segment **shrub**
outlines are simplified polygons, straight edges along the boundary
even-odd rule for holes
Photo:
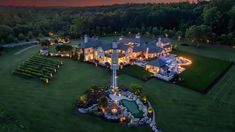
[[[140,95],[141,95],[143,90],[143,87],[141,85],[135,84],[131,84],[130,86],[131,90],[135,93],[133,94]]]

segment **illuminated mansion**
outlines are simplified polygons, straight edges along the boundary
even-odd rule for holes
[[[118,61],[120,68],[126,65],[130,64],[134,64],[142,67],[153,74],[153,75],[168,81],[176,74],[178,74],[185,70],[181,67],[175,62],[179,60],[176,56],[172,56],[170,53],[172,50],[171,40],[167,38],[159,38],[155,40],[151,40],[143,39],[138,33],[135,37],[131,38],[127,38],[122,36],[112,42],[117,43]],[[88,37],[86,34],[80,46],[85,62],[92,62],[101,65],[106,66],[111,64],[112,52],[113,52],[112,43],[101,40],[96,37]],[[164,77],[168,77],[168,79],[164,79]],[[159,76],[164,76],[162,77]]]
[[[141,60],[154,58],[158,57],[165,56],[172,50],[170,39],[166,38],[163,39],[159,38],[158,41],[147,42],[138,35],[136,35],[135,38],[125,38],[121,36],[118,40],[114,41],[118,43],[118,59],[119,65],[124,65],[129,64],[134,60]],[[84,57],[84,61],[90,61],[92,62],[96,60],[99,64],[104,65],[107,63],[111,64],[111,55],[113,50],[112,48],[112,44],[101,40],[97,38],[94,37],[90,38],[86,35],[85,34],[84,40],[81,44],[81,48],[83,49]]]

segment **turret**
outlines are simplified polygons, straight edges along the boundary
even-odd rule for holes
[[[139,33],[135,35],[136,40],[137,39],[140,39],[141,37]]]
[[[89,39],[88,35],[84,35],[84,43],[88,43],[88,39]]]
[[[118,70],[119,66],[118,65],[118,53],[117,49],[118,47],[118,43],[117,42],[113,42],[112,45],[113,50],[112,57],[112,61],[111,68],[115,70]]]
[[[161,47],[161,37],[159,37],[157,42],[156,45],[157,47]]]

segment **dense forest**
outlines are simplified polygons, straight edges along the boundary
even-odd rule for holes
[[[161,4],[131,4],[95,7],[86,7],[68,8],[62,7],[46,7],[42,8],[30,7],[0,7],[0,15],[1,19],[0,24],[0,43],[3,44],[29,40],[33,38],[42,37],[47,35],[49,31],[68,36],[71,38],[80,38],[83,34],[96,35],[123,35],[135,33],[140,33],[149,36],[166,36],[172,38],[187,38],[198,44],[209,42],[218,42],[229,45],[235,44],[235,0],[213,0],[210,2],[200,2],[197,4],[192,4],[184,2],[183,3]]]

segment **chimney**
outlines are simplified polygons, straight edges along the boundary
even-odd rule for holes
[[[137,39],[141,39],[139,38],[141,37],[139,33],[137,34],[136,34],[135,38]]]
[[[118,43],[116,42],[112,42],[112,47],[113,49],[117,49],[118,47]]]
[[[159,37],[157,42],[156,45],[158,47],[162,46],[161,45],[161,37]]]
[[[84,43],[88,43],[88,38],[89,40],[88,36],[89,35],[84,35]]]
[[[146,52],[146,59],[148,59],[149,51],[149,47],[147,47]]]
[[[125,37],[121,36],[120,35],[119,40],[123,40],[123,38]]]

